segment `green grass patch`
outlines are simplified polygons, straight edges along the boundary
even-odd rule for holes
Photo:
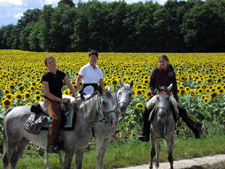
[[[126,142],[122,143],[111,143],[108,147],[105,155],[104,164],[104,168],[109,169],[130,166],[134,166],[144,164],[149,164],[150,160],[151,143],[147,143],[141,142],[135,137],[130,137]],[[188,159],[205,156],[209,156],[219,154],[225,154],[225,135],[218,135],[204,137],[200,139],[196,139],[193,137],[185,139],[179,137],[175,139],[174,160]],[[38,169],[45,169],[44,158],[43,156],[38,156],[32,155],[29,151],[29,154],[24,154],[22,158],[20,158],[18,165],[18,169],[29,169],[33,168]],[[86,151],[84,155],[83,164],[83,169],[91,169],[96,167],[96,151],[93,147],[92,149]],[[161,145],[160,162],[167,162],[167,146],[165,142],[161,140]],[[62,165],[58,163],[58,156],[55,154],[50,154],[49,158],[50,162],[52,168],[57,169],[62,168]],[[75,168],[75,156],[72,162],[71,168]],[[0,162],[0,168],[3,168],[3,164]],[[223,165],[221,162],[218,166],[218,168]],[[204,167],[210,167],[208,164]],[[2,157],[1,153],[0,157]]]

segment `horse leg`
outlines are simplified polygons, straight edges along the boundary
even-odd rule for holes
[[[63,160],[62,153],[59,149],[58,155],[59,163],[63,164]]]
[[[13,156],[16,150],[17,146],[17,144],[7,144],[9,145],[6,151],[3,159],[4,169],[9,169],[11,162]]]
[[[159,156],[161,149],[159,139],[156,139],[156,144],[155,142],[156,146],[156,155],[157,153],[156,160],[156,169],[158,169],[159,165]]]
[[[29,140],[28,140],[24,138],[19,142],[19,143],[15,152],[14,153],[14,154],[11,160],[11,167],[12,169],[16,169],[16,166],[22,153],[25,151],[26,147],[29,143]]]
[[[155,140],[151,135],[151,145],[152,143],[151,156],[150,167],[148,168],[153,169],[153,163],[154,157],[156,153],[155,148]]]
[[[96,136],[96,146],[97,162],[96,169],[103,169],[103,161],[107,146],[108,146],[110,139],[111,138],[104,138],[100,136],[101,137]]]
[[[174,138],[169,138],[171,139],[167,140],[167,145],[168,149],[167,147],[168,151],[168,160],[170,164],[170,168],[173,169],[173,156],[174,142]]]
[[[76,152],[76,169],[82,169],[82,165],[83,157],[85,150],[85,148],[82,149],[77,151]]]
[[[49,161],[47,149],[45,149],[45,164],[47,168],[47,169],[51,169]]]

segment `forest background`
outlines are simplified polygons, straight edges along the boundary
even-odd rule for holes
[[[109,2],[90,1],[85,3],[81,2],[74,4],[72,0],[61,0],[55,8],[50,5],[46,5],[41,9],[37,9],[27,10],[19,20],[16,25],[12,24],[0,27],[0,49],[17,49],[31,51],[68,52],[85,52],[93,49],[103,52],[225,52],[225,0],[189,0],[185,1],[169,0],[163,5],[150,1],[128,4],[124,1],[114,2]]]

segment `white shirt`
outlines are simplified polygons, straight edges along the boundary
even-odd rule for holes
[[[95,70],[90,64],[89,62],[88,64],[87,64],[80,69],[79,74],[83,76],[82,81],[83,84],[94,83],[98,84],[100,80],[101,79],[105,78],[103,77],[103,73],[101,69],[96,65],[96,66]]]

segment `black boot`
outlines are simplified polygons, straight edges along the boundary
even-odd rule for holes
[[[138,138],[139,140],[145,142],[149,142],[150,128],[150,121],[147,119],[149,119],[149,115],[151,111],[152,110],[148,110],[145,106],[145,109],[142,115],[143,117],[144,126],[143,127],[143,131],[139,137]]]
[[[179,115],[182,119],[193,132],[195,134],[195,138],[198,139],[200,138],[202,124],[198,122],[193,122],[187,114],[186,110],[182,108],[179,108]]]

